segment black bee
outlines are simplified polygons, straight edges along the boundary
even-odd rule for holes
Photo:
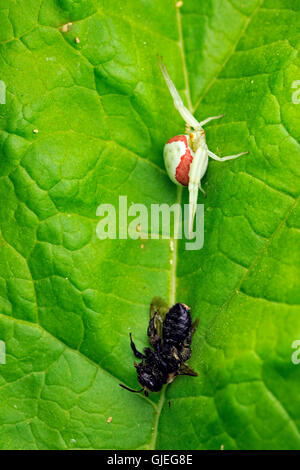
[[[130,332],[130,344],[134,354],[138,358],[143,360],[138,364],[134,363],[137,370],[138,380],[142,387],[140,390],[133,390],[120,383],[120,386],[132,392],[139,393],[143,391],[147,397],[149,392],[157,392],[161,390],[163,385],[172,382],[177,375],[184,375],[197,376],[197,373],[184,363],[191,357],[191,345],[192,337],[198,326],[198,319],[192,324],[190,312],[190,308],[179,302],[169,309],[163,300],[159,298],[153,298],[150,308],[150,320],[147,332],[150,344],[153,349],[146,347],[143,354],[137,350]]]

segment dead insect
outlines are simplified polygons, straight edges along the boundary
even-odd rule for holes
[[[191,357],[191,345],[192,337],[198,326],[198,319],[192,324],[190,312],[190,308],[179,302],[169,309],[165,302],[159,298],[153,298],[150,308],[150,320],[147,332],[150,344],[153,349],[146,347],[143,354],[137,350],[130,333],[130,344],[134,354],[138,358],[143,360],[138,364],[134,363],[137,370],[138,380],[142,387],[140,390],[133,390],[124,385],[120,384],[120,386],[132,392],[139,393],[144,391],[147,397],[149,392],[157,392],[161,390],[163,385],[172,382],[177,375],[184,375],[197,376],[197,373],[184,363]]]

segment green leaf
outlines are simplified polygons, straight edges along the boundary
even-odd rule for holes
[[[0,338],[6,345],[6,364],[0,365],[0,448],[5,449],[221,449],[300,449],[300,367],[292,363],[293,342],[300,339],[299,276],[299,105],[293,103],[293,83],[300,78],[299,47],[299,0],[184,0],[181,9],[173,1],[60,0],[2,0],[0,8],[0,79],[6,86],[6,104],[0,104]],[[188,106],[198,119],[225,113],[224,119],[206,126],[208,147],[220,156],[250,150],[247,156],[225,164],[211,161],[205,179],[206,201],[199,194],[199,202],[205,203],[205,244],[201,251],[185,251],[184,241],[176,243],[172,252],[169,240],[99,240],[96,235],[98,205],[105,202],[118,206],[118,195],[127,195],[128,201],[142,204],[187,202],[187,191],[175,188],[163,168],[162,149],[165,141],[185,129],[156,64],[156,54],[162,54],[171,76]],[[119,388],[119,382],[138,389],[128,332],[132,332],[139,350],[146,346],[151,297],[161,296],[171,304],[180,300],[191,307],[193,318],[200,318],[200,326],[193,339],[193,354],[189,365],[199,373],[198,377],[179,377],[160,394],[136,395]]]

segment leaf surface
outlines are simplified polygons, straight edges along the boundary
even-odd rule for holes
[[[299,107],[292,100],[294,80],[299,80],[299,2],[295,0],[208,0],[185,0],[179,9],[173,1],[59,0],[3,0],[0,7],[0,78],[7,88],[6,104],[0,104],[0,339],[6,343],[6,364],[0,365],[0,447],[4,449],[221,449],[300,449],[300,370],[291,361],[293,341],[300,339],[299,280]],[[206,126],[209,149],[221,156],[249,150],[251,154],[229,163],[210,162],[204,181],[208,197],[198,201],[205,204],[205,244],[201,251],[186,251],[184,241],[154,240],[98,240],[96,208],[102,203],[112,203],[118,210],[118,195],[127,195],[127,203],[160,204],[187,203],[187,191],[175,188],[163,168],[162,149],[165,142],[184,129],[156,63],[156,53],[162,54],[169,72],[189,108],[200,119],[224,113],[224,119]],[[157,395],[147,398],[129,393],[117,386],[119,382],[138,388],[128,334],[131,330],[139,350],[146,346],[150,303],[153,296],[163,297],[171,304],[178,300],[192,307],[193,319],[200,317],[200,326],[194,338],[191,365],[199,374],[198,378],[181,377]]]

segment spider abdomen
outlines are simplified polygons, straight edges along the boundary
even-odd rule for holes
[[[173,182],[178,185],[188,186],[189,182],[189,176],[190,166],[192,162],[194,157],[194,153],[189,144],[189,135],[178,135],[168,140],[164,148],[164,159],[165,165],[168,175]]]

